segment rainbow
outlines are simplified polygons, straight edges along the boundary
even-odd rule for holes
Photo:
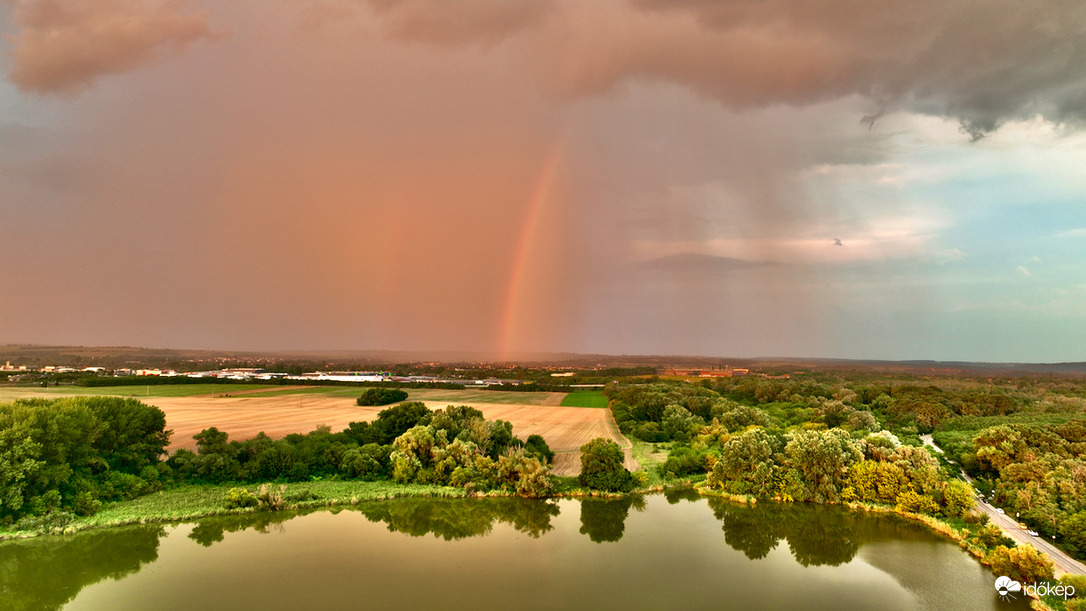
[[[539,221],[549,198],[564,151],[566,137],[559,138],[546,158],[538,178],[532,191],[516,243],[508,278],[502,311],[498,351],[502,358],[507,358],[510,352],[514,331],[519,320],[517,315],[520,309],[526,264]]]

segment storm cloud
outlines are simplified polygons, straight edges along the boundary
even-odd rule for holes
[[[24,89],[41,93],[74,94],[89,86],[100,76],[128,72],[171,53],[176,53],[192,42],[213,37],[207,11],[187,12],[180,9],[179,3],[141,0],[81,0],[77,2],[62,0],[8,0],[13,6],[13,21],[18,31],[8,39],[10,67],[9,78]]]
[[[0,0],[9,78],[0,87],[0,260],[19,263],[0,267],[0,341],[245,349],[334,348],[675,353],[916,358],[1075,358],[1086,339],[1082,310],[1067,305],[1086,283],[1086,241],[1068,236],[1083,226],[1081,193],[1085,191],[1086,6],[1080,2],[785,0],[678,1],[634,0],[511,2],[504,0]]]

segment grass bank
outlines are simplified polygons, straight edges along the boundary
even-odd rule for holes
[[[244,488],[254,493],[259,490],[260,484],[235,484],[217,485],[188,485],[158,492],[127,501],[105,504],[94,516],[78,517],[63,525],[47,527],[37,531],[20,531],[0,529],[0,539],[24,538],[45,534],[67,534],[84,530],[141,523],[181,521],[217,515],[253,513],[256,509],[227,509],[225,502],[226,491],[236,487]],[[425,497],[463,497],[468,495],[462,488],[388,482],[344,481],[331,480],[267,485],[277,491],[283,486],[282,495],[287,501],[287,508],[294,509],[339,505],[408,496]]]

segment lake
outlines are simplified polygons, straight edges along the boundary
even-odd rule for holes
[[[1027,610],[1024,597],[1012,602],[999,601],[993,586],[995,576],[949,540],[918,524],[891,515],[870,515],[827,506],[762,504],[747,506],[683,491],[617,500],[398,499],[327,510],[207,518],[194,523],[138,526],[0,543],[0,608],[93,610],[244,609],[571,609],[864,609]]]

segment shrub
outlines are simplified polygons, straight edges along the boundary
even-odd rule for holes
[[[975,536],[977,541],[986,548],[991,549],[1001,546],[1008,547],[1014,547],[1015,543],[1009,538],[1004,535],[1002,530],[994,524],[986,524],[978,530]]]
[[[362,406],[373,406],[386,405],[407,400],[408,393],[399,389],[377,388],[367,388],[357,400],[357,405]]]
[[[81,491],[75,495],[72,507],[76,515],[83,516],[91,516],[96,514],[102,503],[96,499],[93,494],[87,491]]]
[[[667,459],[659,468],[660,473],[665,476],[674,477],[698,473],[704,473],[708,471],[707,460],[707,453],[697,451],[687,446],[677,446],[670,451]]]
[[[905,511],[914,513],[935,514],[939,509],[938,505],[930,496],[919,494],[912,490],[908,490],[898,496],[896,508],[899,511]]]
[[[652,443],[664,442],[669,440],[668,436],[665,432],[661,431],[658,423],[654,422],[646,422],[633,429],[632,435],[636,438],[640,440]]]
[[[537,434],[532,434],[527,439],[524,445],[525,452],[529,455],[536,456],[547,465],[552,464],[555,453],[551,450],[543,437]]]
[[[254,507],[260,503],[257,498],[245,488],[231,488],[225,496],[225,504],[228,509]]]
[[[286,485],[281,485],[278,491],[271,490],[266,484],[262,484],[259,493],[256,497],[259,503],[260,508],[269,511],[278,511],[285,508],[286,504],[282,494],[286,489]]]

